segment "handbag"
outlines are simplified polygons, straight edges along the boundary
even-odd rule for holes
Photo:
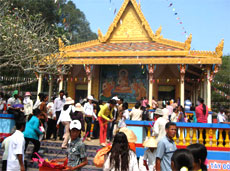
[[[105,147],[104,147],[98,151],[95,157],[94,158],[93,162],[96,167],[102,168],[104,164],[105,160],[105,155],[111,150],[112,146],[107,146]]]

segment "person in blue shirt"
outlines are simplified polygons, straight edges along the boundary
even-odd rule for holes
[[[33,114],[31,118],[29,118],[28,122],[26,124],[25,131],[23,132],[26,143],[25,144],[25,153],[27,148],[27,147],[30,141],[31,142],[34,144],[33,154],[32,152],[31,160],[33,158],[37,158],[37,157],[34,153],[39,151],[40,147],[39,135],[41,135],[44,133],[39,129],[40,123],[40,119],[41,113],[39,109],[34,109],[33,112]]]

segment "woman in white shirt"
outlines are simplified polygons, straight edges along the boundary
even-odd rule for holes
[[[128,141],[126,135],[122,132],[120,132],[115,135],[113,143],[111,150],[107,153],[105,162],[103,168],[104,171],[139,171],[138,163],[136,154],[131,150],[130,151]]]
[[[70,137],[70,131],[69,133],[70,125],[71,120],[72,122],[70,115],[71,111],[73,114],[75,111],[75,107],[73,106],[74,102],[74,101],[71,97],[67,97],[69,98],[66,98],[66,101],[64,105],[59,118],[57,122],[57,128],[59,128],[59,123],[62,122],[62,123],[65,127],[65,132],[63,137],[64,139],[62,144],[62,148],[65,149],[67,148],[67,144]]]
[[[28,120],[28,116],[33,113],[33,102],[30,98],[31,94],[30,92],[26,92],[25,95],[25,97],[23,101],[24,107],[24,113],[26,117],[26,120]]]
[[[88,101],[89,102],[85,103],[84,108],[85,117],[85,121],[87,125],[86,133],[89,135],[87,135],[87,139],[88,141],[92,140],[90,138],[90,132],[92,123],[92,119],[94,118],[97,119],[97,117],[94,112],[94,108],[93,103],[94,98],[92,96],[88,96]]]

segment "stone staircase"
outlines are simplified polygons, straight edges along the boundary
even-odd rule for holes
[[[55,158],[65,158],[67,153],[66,150],[62,150],[61,147],[61,141],[43,141],[42,140],[41,145],[39,152],[39,155],[44,158],[50,160],[51,160]],[[100,146],[94,144],[99,144],[91,142],[89,143],[86,142],[86,149],[87,153],[88,165],[82,168],[82,171],[102,171],[102,169],[100,168],[95,167],[93,164],[93,159],[95,155],[97,150],[101,148]],[[37,163],[29,162],[30,161],[30,157],[33,149],[33,144],[29,144],[25,156],[25,161],[27,161],[27,171],[37,171],[39,170],[38,165]],[[2,161],[2,159],[3,149],[0,149],[0,161]],[[0,162],[0,171],[2,167],[2,162]]]

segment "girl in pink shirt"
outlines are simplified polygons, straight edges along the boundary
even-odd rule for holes
[[[197,118],[197,122],[200,123],[207,123],[208,111],[208,107],[204,104],[204,100],[200,98],[198,100],[198,105],[195,109],[196,116]]]

